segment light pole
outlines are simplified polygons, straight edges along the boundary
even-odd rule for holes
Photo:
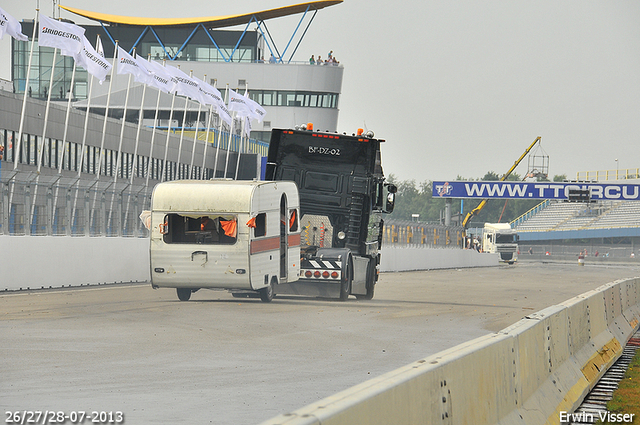
[[[618,164],[618,160],[617,158],[615,159],[616,165],[616,180],[618,180],[618,169],[619,171]]]

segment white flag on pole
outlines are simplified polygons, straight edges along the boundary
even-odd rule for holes
[[[256,119],[261,122],[266,114],[266,110],[259,104],[253,100],[249,98],[248,92],[246,90],[244,96],[246,102],[250,109],[251,109],[252,113],[251,117]]]
[[[250,137],[251,127],[251,117],[245,117],[245,121],[244,130],[247,137],[248,138]]]
[[[146,67],[150,72],[153,78],[148,85],[150,85],[165,93],[171,93],[176,89],[177,81],[167,72],[165,67],[153,61],[148,61],[139,56],[136,59],[139,63]]]
[[[222,104],[217,105],[217,111],[222,120],[230,127],[232,127],[232,124],[233,120],[230,112],[224,103]]]
[[[137,82],[144,84],[149,84],[152,82],[153,78],[148,69],[140,62],[140,63],[126,51],[120,47],[118,47],[118,65],[117,74],[131,74]]]
[[[20,41],[28,41],[28,37],[22,33],[21,24],[13,17],[0,8],[0,39],[2,39],[5,33]]]
[[[168,73],[177,80],[176,94],[186,96],[192,99],[204,104],[199,89],[199,84],[191,77],[179,69],[175,67],[171,66],[166,66],[165,68]]]
[[[39,37],[38,42],[39,46],[58,48],[61,50],[61,54],[67,56],[75,56],[81,53],[84,44],[83,40],[85,29],[76,25],[62,22],[54,20],[41,14],[39,25]]]
[[[229,91],[229,98],[228,109],[231,111],[236,111],[238,115],[244,117],[248,116],[252,116],[252,112],[250,107],[246,101],[246,98],[238,93],[231,89]]]
[[[215,107],[216,111],[223,121],[227,123],[230,127],[232,124],[232,118],[230,113],[225,104],[221,94],[218,89],[203,81],[195,77],[192,78],[199,83],[202,100],[206,105],[211,105]]]
[[[83,34],[82,36],[83,42],[83,49],[77,54],[73,56],[77,64],[83,68],[89,73],[98,79],[101,85],[106,78],[112,67],[110,63],[104,59],[103,55],[96,51]]]
[[[201,97],[202,100],[205,105],[211,105],[216,106],[220,104],[224,104],[224,101],[220,92],[214,87],[204,81],[199,79],[196,77],[192,77],[198,84]]]

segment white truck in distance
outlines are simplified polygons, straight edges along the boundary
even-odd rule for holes
[[[483,252],[488,253],[498,253],[500,262],[512,264],[517,261],[518,247],[519,238],[516,231],[512,229],[509,223],[485,223],[483,232],[482,247]]]

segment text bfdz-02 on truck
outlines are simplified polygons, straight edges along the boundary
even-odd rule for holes
[[[383,228],[382,214],[393,211],[396,187],[385,181],[381,165],[380,145],[383,140],[374,139],[371,132],[365,135],[359,130],[357,135],[317,132],[305,129],[274,129],[271,136],[266,169],[266,180],[293,181],[297,184],[300,198],[301,254],[300,275],[297,281],[277,289],[277,293],[290,293],[334,297],[344,300],[352,293],[359,299],[372,299],[378,276]]]

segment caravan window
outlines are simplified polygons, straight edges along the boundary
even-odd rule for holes
[[[257,237],[261,237],[266,235],[266,213],[261,213],[256,216],[255,223],[254,236]]]
[[[291,209],[289,212],[289,231],[292,232],[297,232],[299,227],[298,224],[299,222],[297,209]]]
[[[164,242],[170,244],[234,244],[237,239],[237,217],[228,215],[196,215],[166,214],[164,224]]]

